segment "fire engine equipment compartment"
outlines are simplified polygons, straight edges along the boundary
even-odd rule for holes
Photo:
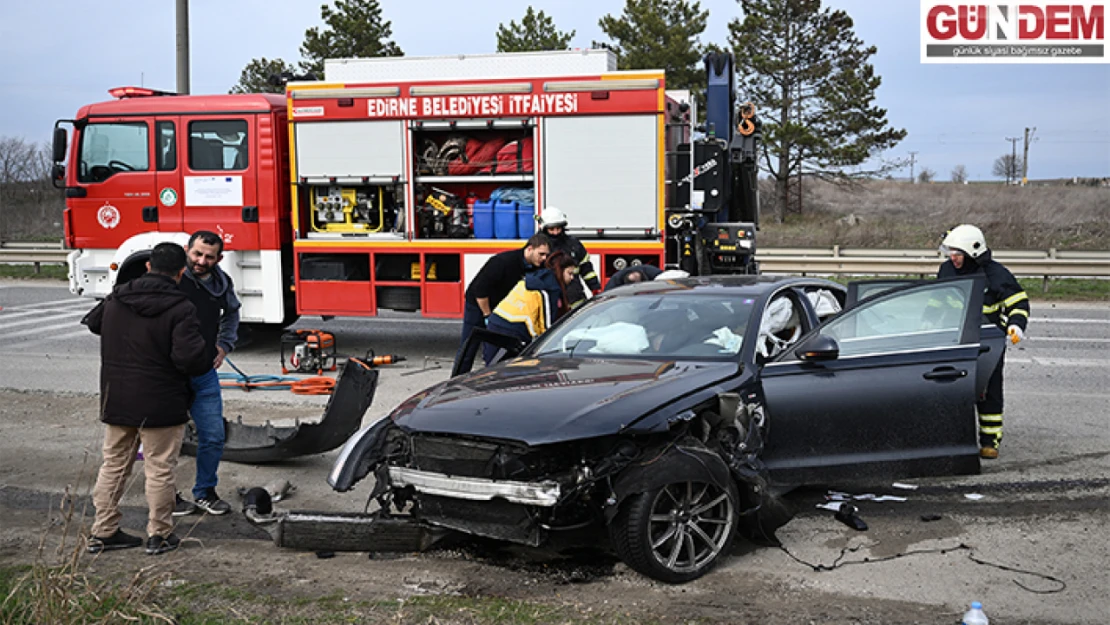
[[[362,186],[352,187],[333,185],[309,186],[309,204],[311,208],[311,232],[367,233],[394,232],[398,229],[398,206],[396,190],[383,186]]]

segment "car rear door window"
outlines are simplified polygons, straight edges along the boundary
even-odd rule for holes
[[[951,347],[961,343],[966,311],[971,298],[972,281],[960,281],[910,289],[903,293],[882,297],[876,301],[866,302],[828,323],[821,332],[836,339],[840,346],[840,358],[890,352]]]

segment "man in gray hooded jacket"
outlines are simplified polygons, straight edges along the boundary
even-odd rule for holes
[[[199,508],[210,514],[223,515],[230,511],[230,505],[216,494],[217,472],[225,441],[225,434],[221,388],[217,370],[234,347],[238,334],[240,303],[235,294],[231,278],[219,268],[218,263],[222,259],[223,241],[219,234],[208,231],[198,231],[191,236],[187,247],[188,263],[179,287],[196,307],[207,356],[213,367],[204,374],[191,378],[191,386],[195,396],[189,410],[197,432],[196,481],[192,491],[193,503],[178,496],[174,513],[175,517],[190,514]]]

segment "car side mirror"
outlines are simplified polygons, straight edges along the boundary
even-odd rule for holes
[[[839,356],[839,346],[835,339],[826,335],[818,335],[795,350],[795,356],[801,360],[811,362],[831,360],[836,360]]]

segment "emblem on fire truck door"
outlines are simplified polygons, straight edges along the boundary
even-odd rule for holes
[[[164,206],[169,207],[174,206],[178,200],[178,193],[172,188],[167,187],[161,190],[159,196],[160,200]]]
[[[117,208],[106,202],[97,212],[97,221],[105,229],[112,229],[119,225],[120,219],[120,214]]]

